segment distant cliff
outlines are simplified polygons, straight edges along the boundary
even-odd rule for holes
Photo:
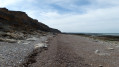
[[[38,30],[46,32],[53,32],[60,33],[60,31],[56,29],[51,28],[44,24],[40,22],[38,22],[38,20],[30,18],[25,12],[17,11],[9,11],[8,9],[4,8],[0,8],[0,31],[10,31],[14,30],[19,31],[24,31],[31,32],[35,30]]]

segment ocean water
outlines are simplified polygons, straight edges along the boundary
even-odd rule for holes
[[[102,36],[108,35],[113,36],[119,36],[119,33],[85,33],[83,34],[89,35]]]
[[[110,35],[115,36],[119,36],[119,33],[103,33],[103,35]]]
[[[83,34],[90,35],[101,36],[108,35],[115,36],[119,36],[119,33],[83,33],[71,32],[65,32],[65,33],[78,34]]]

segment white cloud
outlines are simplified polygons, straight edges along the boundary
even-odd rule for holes
[[[118,9],[119,7],[112,7],[114,8],[100,9],[92,10],[85,14],[79,15],[81,14],[69,15],[62,15],[57,13],[56,16],[51,16],[51,15],[49,16],[54,18],[53,19],[45,20],[43,21],[52,27],[57,28],[63,31],[72,32],[119,32],[117,31],[113,31],[119,29],[118,24],[119,26],[119,21],[118,23],[119,19],[118,20],[119,16],[119,13],[118,15],[119,9]],[[49,23],[51,24],[48,24]],[[113,29],[115,30],[112,30]]]
[[[0,0],[0,7],[5,7],[13,4],[17,4],[19,2],[24,0]]]
[[[119,12],[119,0],[86,0],[90,2],[88,5],[83,5],[83,6],[76,4],[80,0],[42,0],[44,1],[40,0],[35,1],[33,0],[24,0],[26,1],[20,0],[0,0],[0,6],[3,7],[8,7],[9,9],[16,10],[21,10],[27,12],[28,15],[33,18],[37,19],[42,22],[50,26],[51,27],[59,29],[62,31],[69,32],[112,32],[117,32],[119,33],[117,30],[119,29],[118,24],[119,26]],[[60,13],[58,9],[53,9],[51,5],[54,4],[55,4],[61,7],[68,9],[73,10],[73,12],[61,13]],[[80,10],[84,12],[85,13],[81,13],[77,11]]]

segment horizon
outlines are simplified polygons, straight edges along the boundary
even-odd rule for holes
[[[36,19],[40,22],[41,22],[49,26],[50,27],[58,29],[62,31],[63,32],[79,32],[96,33],[119,33],[118,28],[119,30],[119,18],[118,20],[119,16],[119,1],[117,0],[94,0],[96,1],[90,0],[56,0],[43,0],[45,1],[37,0],[38,1],[30,0],[9,0],[11,1],[5,0],[0,0],[0,8],[5,7],[10,10],[21,11],[23,11],[27,13],[31,18]]]
[[[78,34],[83,33],[85,34],[86,33],[89,34],[87,33],[92,34],[119,34],[119,33],[99,33],[87,32],[61,32],[64,33],[80,33]]]

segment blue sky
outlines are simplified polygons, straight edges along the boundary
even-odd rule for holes
[[[119,33],[119,0],[0,0],[0,7],[6,7],[10,10],[22,11],[26,12],[29,16],[35,19],[37,19],[41,22],[42,22],[51,27],[56,28],[62,31],[63,32],[81,32],[104,33]]]

